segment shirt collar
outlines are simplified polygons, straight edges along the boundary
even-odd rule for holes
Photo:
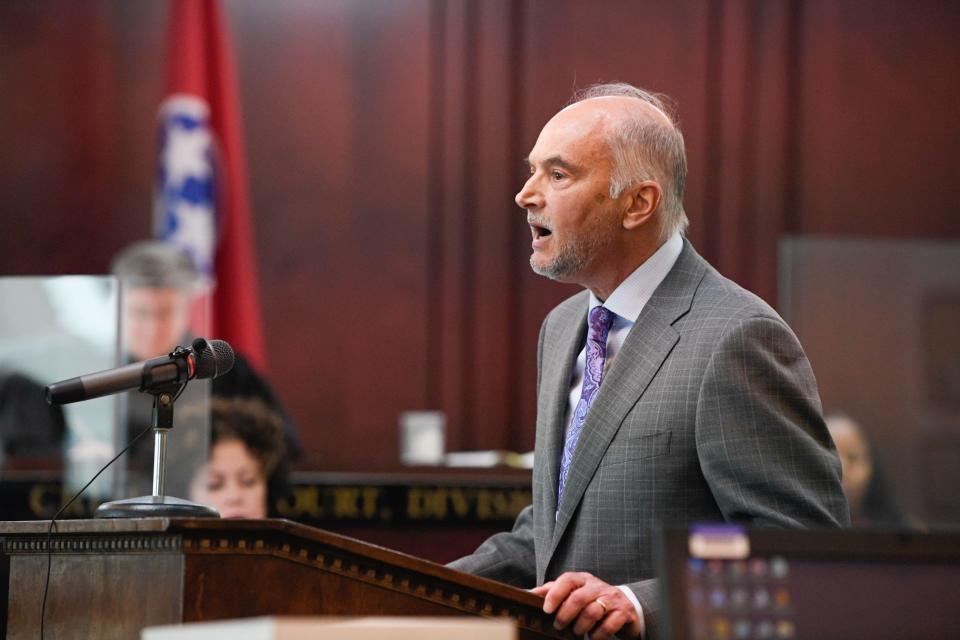
[[[621,318],[635,322],[654,292],[666,277],[678,259],[683,247],[683,241],[680,233],[676,232],[651,256],[632,272],[611,294],[606,301],[600,301],[591,291],[588,310],[601,304]]]

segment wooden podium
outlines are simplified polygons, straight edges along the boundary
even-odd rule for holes
[[[137,639],[143,627],[184,622],[271,615],[466,615],[514,618],[520,639],[573,638],[572,634],[554,631],[551,617],[541,612],[542,599],[528,592],[387,549],[284,520],[238,520],[149,518],[129,520],[77,520],[58,522],[51,544],[53,551],[45,627],[46,640],[64,640],[70,638]],[[0,523],[3,554],[0,560],[3,608],[1,622],[9,640],[39,639],[41,605],[47,565],[47,521]]]

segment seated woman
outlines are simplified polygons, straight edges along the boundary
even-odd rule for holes
[[[210,400],[210,443],[208,463],[198,474],[192,485],[191,500],[215,507],[223,518],[264,518],[270,515],[276,500],[286,492],[288,467],[286,455],[282,418],[268,408],[264,402],[256,398],[212,396]]]
[[[858,423],[844,414],[835,413],[827,416],[825,421],[837,448],[842,463],[842,484],[850,509],[851,520],[854,526],[898,528],[912,526],[898,505],[883,469],[874,453],[868,438]]]

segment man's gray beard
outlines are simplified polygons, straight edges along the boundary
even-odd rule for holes
[[[574,250],[572,251],[568,250],[559,254],[549,263],[545,265],[540,265],[536,263],[535,256],[531,256],[530,263],[532,270],[537,274],[558,281],[564,281],[570,276],[581,271],[584,267],[586,263],[585,257],[579,254]]]
[[[537,274],[560,282],[569,282],[573,276],[583,272],[591,258],[605,250],[610,243],[610,237],[599,234],[595,234],[588,238],[572,242],[561,247],[553,260],[549,263],[542,266],[535,264],[535,256],[531,255],[530,262],[532,270]]]

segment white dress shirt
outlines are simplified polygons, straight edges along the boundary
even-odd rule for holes
[[[666,277],[678,259],[683,247],[682,235],[675,233],[649,258],[628,276],[611,294],[606,301],[601,301],[591,292],[589,300],[588,312],[601,304],[615,314],[613,322],[607,338],[606,348],[605,371],[610,367],[626,337],[654,292]],[[580,398],[586,361],[586,344],[578,356],[572,378],[569,398],[568,415],[572,415]],[[643,610],[634,593],[626,585],[617,586],[632,603],[636,609],[639,617],[641,629],[645,629]]]
[[[601,301],[591,292],[589,300],[588,312],[601,304],[615,314],[607,339],[605,371],[610,367],[627,335],[656,289],[663,281],[678,259],[683,247],[682,235],[676,233],[649,258],[628,276],[611,294],[606,301]],[[572,378],[569,399],[569,410],[568,415],[572,415],[580,398],[586,359],[586,345],[578,356]]]

